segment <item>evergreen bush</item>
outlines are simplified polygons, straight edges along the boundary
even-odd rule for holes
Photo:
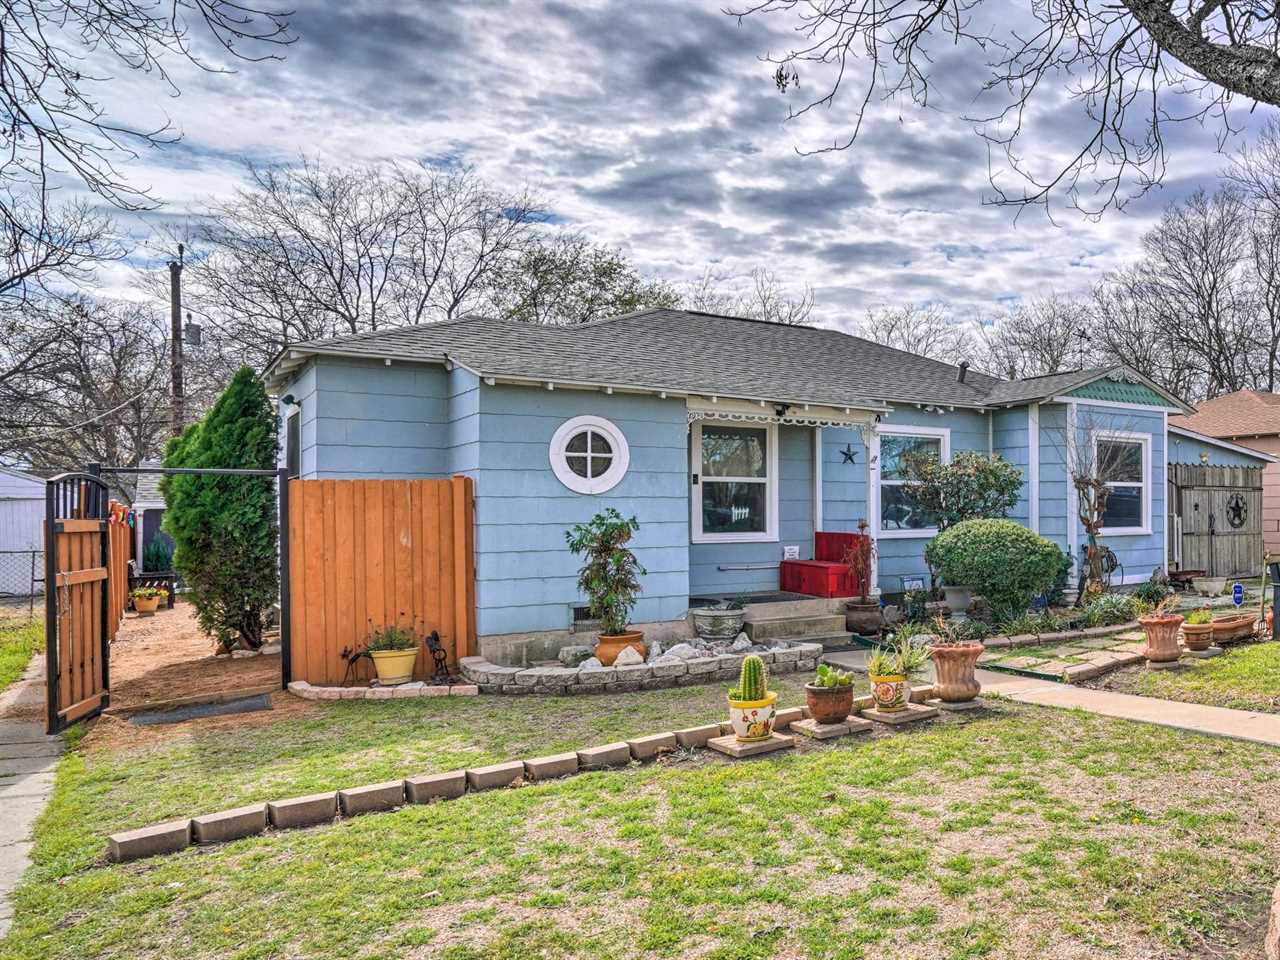
[[[278,531],[276,494],[272,478],[217,475],[169,474],[159,484],[166,503],[163,528],[175,542],[173,562],[184,581],[201,627],[216,637],[224,650],[238,644],[254,650],[262,644],[264,611],[276,601],[279,587],[277,565]],[[275,469],[277,452],[277,420],[262,383],[247,366],[241,369],[202,420],[168,443],[165,467]]]
[[[945,583],[954,586],[967,586],[985,597],[997,621],[1014,617],[1026,610],[1032,599],[1051,588],[1061,568],[1062,553],[1055,544],[1014,521],[999,519],[966,520],[942,532],[926,547],[925,556],[929,565],[940,573]]]

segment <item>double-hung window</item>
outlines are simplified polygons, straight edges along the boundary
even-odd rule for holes
[[[943,463],[950,462],[949,428],[881,426],[878,430],[879,502],[879,531],[882,536],[893,537],[933,536],[937,529],[937,517],[919,505],[912,496],[911,483],[907,478],[906,465],[910,458],[931,458]]]
[[[1143,434],[1102,432],[1094,438],[1094,455],[1097,474],[1109,490],[1102,518],[1103,534],[1146,533],[1149,528],[1149,495],[1151,468],[1150,457],[1150,436]]]
[[[777,540],[778,522],[776,427],[772,424],[746,425],[731,422],[699,421],[691,425],[692,513],[692,534],[695,542],[744,542]]]

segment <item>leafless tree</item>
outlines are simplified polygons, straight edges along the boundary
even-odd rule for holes
[[[470,169],[424,167],[338,168],[304,160],[296,166],[250,169],[251,183],[226,201],[212,203],[183,236],[191,251],[184,277],[190,309],[208,323],[212,342],[223,347],[230,370],[246,362],[259,368],[287,343],[457,317],[481,302],[492,273],[522,248],[539,216],[534,198],[526,191],[501,191],[489,186]],[[167,297],[167,272],[146,279],[156,295]]]
[[[951,363],[957,363],[963,360],[973,361],[976,353],[975,339],[968,327],[955,319],[944,309],[937,305],[886,307],[868,311],[863,320],[854,330],[855,334],[869,340],[922,356]]]
[[[95,195],[109,207],[134,211],[153,205],[146,191],[130,184],[120,168],[141,149],[176,140],[179,134],[166,117],[149,128],[127,125],[108,116],[98,94],[118,70],[146,73],[158,78],[170,93],[178,92],[168,68],[176,60],[221,73],[227,61],[270,59],[281,46],[291,42],[284,13],[230,0],[113,0],[110,4],[85,0],[20,0],[0,4],[0,234],[8,257],[0,283],[0,294],[25,293],[38,279],[47,282],[115,251],[111,243],[104,244],[105,221],[84,205],[55,203],[56,191],[69,182]],[[193,45],[207,39],[218,62],[203,58]]]
[[[804,94],[792,117],[831,107],[852,83],[855,107],[848,137],[822,149],[845,149],[855,141],[872,102],[910,97],[921,108],[938,106],[933,61],[950,45],[981,65],[969,95],[975,107],[968,116],[1001,163],[992,167],[991,180],[996,203],[1045,204],[1056,194],[1091,214],[1122,204],[1160,180],[1166,167],[1165,124],[1187,120],[1216,123],[1221,131],[1228,129],[1227,109],[1235,97],[1280,106],[1280,21],[1272,6],[1253,0],[1119,0],[1110,4],[1087,0],[1035,0],[1015,6],[978,0],[749,0],[726,12],[738,17],[777,13],[793,23],[798,45],[784,53],[765,58],[776,67],[774,81],[784,93],[800,84],[802,71],[819,75],[815,92]],[[1086,124],[1065,159],[1042,159],[1051,151],[1022,142],[1045,129],[1034,123],[1037,111],[1062,115],[1064,94],[1080,109]],[[1018,188],[1007,188],[1001,181],[1001,168],[1013,171]]]
[[[814,290],[806,283],[796,292],[789,291],[784,281],[774,272],[759,265],[746,276],[749,285],[744,286],[728,274],[707,268],[699,278],[686,286],[681,299],[681,306],[691,310],[763,320],[790,325],[798,325],[806,323],[814,307]]]
[[[77,298],[31,302],[6,314],[6,324],[0,326],[0,364],[12,372],[0,381],[0,456],[11,462],[22,462],[43,474],[96,461],[129,466],[159,454],[167,435],[167,394],[164,388],[168,359],[165,324],[145,306],[124,302],[98,302]],[[31,358],[33,344],[43,341],[47,346],[35,359]]]
[[[1087,332],[1092,320],[1087,304],[1054,293],[1018,305],[990,322],[979,325],[976,367],[1007,379],[1013,379],[1057,373],[1090,364],[1091,352]]]

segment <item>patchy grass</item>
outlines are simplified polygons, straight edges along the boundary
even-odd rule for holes
[[[25,617],[0,618],[0,692],[22,676],[33,655],[44,649],[44,625],[40,619],[29,619]]]
[[[1228,648],[1222,656],[1206,660],[1184,658],[1181,669],[1160,671],[1135,668],[1102,677],[1097,686],[1159,698],[1239,709],[1280,713],[1280,642],[1264,642]]]
[[[62,760],[51,806],[37,824],[34,864],[17,893],[15,930],[0,946],[3,958],[316,958],[680,957],[935,958],[1254,957],[1280,851],[1280,752],[1080,714],[1003,703],[910,730],[844,739],[737,764],[686,752],[652,764],[501,791],[117,866],[99,859],[107,832],[252,801],[558,750],[707,721],[724,714],[723,688],[716,686],[604,697],[335,702],[274,722],[195,722],[131,747],[93,733]],[[802,702],[798,682],[776,681],[784,703]]]

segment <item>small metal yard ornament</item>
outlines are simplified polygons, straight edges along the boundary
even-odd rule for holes
[[[447,656],[441,643],[438,632],[433,629],[426,640],[427,647],[433,659],[434,668],[432,683],[438,685],[448,685],[453,682],[448,670]]]
[[[839,451],[842,455],[844,464],[855,464],[857,452],[852,448],[851,444],[846,444],[846,446],[843,450]]]

